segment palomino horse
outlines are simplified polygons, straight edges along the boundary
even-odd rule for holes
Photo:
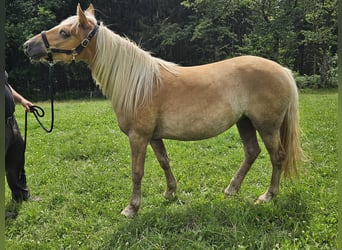
[[[128,136],[131,150],[133,191],[128,206],[122,211],[123,215],[130,217],[136,215],[141,204],[141,183],[144,172],[144,164],[147,145],[151,145],[160,164],[165,173],[167,186],[164,196],[168,198],[175,194],[177,183],[169,165],[169,160],[162,139],[189,140],[200,140],[216,136],[236,124],[244,147],[245,159],[224,192],[227,198],[238,192],[245,176],[260,152],[256,131],[259,133],[269,153],[273,168],[270,186],[264,194],[257,198],[256,203],[268,202],[278,194],[280,178],[283,171],[285,176],[297,173],[297,168],[302,160],[302,153],[299,136],[298,96],[296,84],[289,70],[269,60],[253,56],[243,56],[206,65],[190,67],[182,67],[152,56],[127,39],[117,35],[102,24],[97,24],[92,5],[84,12],[78,4],[77,15],[68,18],[55,27],[32,38],[24,43],[24,50],[31,61],[58,62],[85,61],[89,65],[93,76],[105,96],[111,101],[121,130]]]

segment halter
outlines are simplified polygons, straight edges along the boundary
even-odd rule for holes
[[[99,26],[97,25],[95,25],[94,29],[88,33],[87,37],[84,39],[82,41],[76,48],[70,49],[66,49],[50,48],[50,45],[46,36],[46,32],[44,31],[41,32],[42,39],[46,48],[46,50],[48,57],[48,62],[51,64],[53,64],[53,57],[52,53],[63,53],[68,55],[72,55],[72,61],[74,62],[76,58],[76,56],[80,54],[84,48],[86,48],[89,44],[91,40],[94,36],[98,30]]]

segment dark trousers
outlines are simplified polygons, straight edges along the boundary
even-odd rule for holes
[[[25,146],[24,141],[21,135],[19,130],[18,125],[14,117],[6,119],[5,130],[5,165],[7,182],[11,190],[12,194],[12,199],[18,202],[29,199],[29,190],[27,186],[25,172],[24,168],[25,162]]]

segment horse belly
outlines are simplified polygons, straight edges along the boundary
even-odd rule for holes
[[[235,124],[240,117],[238,114],[234,114],[229,110],[217,110],[210,112],[207,110],[201,112],[197,111],[195,114],[193,110],[181,109],[177,113],[169,114],[163,116],[156,128],[153,138],[157,139],[172,139],[188,141],[189,140],[200,140],[210,138],[215,136],[225,131]]]

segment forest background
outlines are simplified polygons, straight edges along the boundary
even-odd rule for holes
[[[14,84],[15,88],[32,101],[43,100],[48,97],[48,66],[41,64],[31,64],[23,52],[22,45],[28,38],[52,27],[69,16],[74,15],[79,1],[84,10],[91,3],[96,7],[96,18],[120,35],[126,36],[157,57],[183,65],[198,65],[246,54],[261,56],[273,60],[294,71],[299,88],[337,88],[337,0],[167,0],[95,0],[91,1],[75,0],[7,0],[5,4],[5,61],[10,83]],[[70,65],[55,65],[56,97],[62,99],[101,95],[93,82],[90,72],[86,65],[81,63]]]

